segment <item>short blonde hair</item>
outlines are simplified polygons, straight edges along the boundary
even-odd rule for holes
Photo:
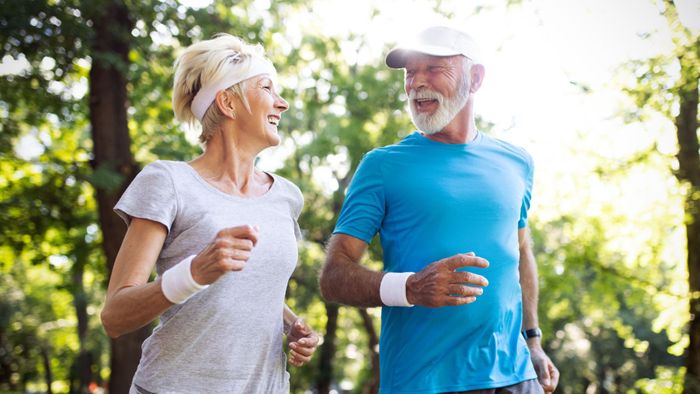
[[[175,70],[172,103],[176,119],[194,125],[197,119],[191,109],[192,101],[201,88],[211,82],[219,80],[230,68],[231,63],[241,67],[247,67],[252,57],[264,57],[264,51],[261,45],[251,45],[232,35],[220,32],[211,39],[202,41],[191,45],[185,49],[175,62]],[[206,143],[215,131],[224,116],[217,106],[213,102],[206,111],[201,121],[202,131],[199,138],[202,143]],[[241,100],[246,109],[251,111],[243,90],[247,81],[243,81],[225,89]]]

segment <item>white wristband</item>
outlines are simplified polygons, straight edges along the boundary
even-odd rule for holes
[[[163,273],[161,283],[162,290],[165,297],[170,301],[176,304],[183,303],[192,296],[210,285],[199,285],[193,278],[191,272],[191,262],[197,256],[193,255],[186,258],[168,270]]]
[[[383,277],[380,286],[380,297],[383,304],[389,306],[412,307],[413,305],[408,302],[406,295],[406,284],[408,277],[414,274],[413,272],[405,272],[403,273],[386,273]]]

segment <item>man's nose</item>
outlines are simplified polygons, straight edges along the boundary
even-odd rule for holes
[[[418,90],[422,88],[427,87],[427,79],[424,73],[416,72],[406,81],[406,85],[407,91],[414,90]]]

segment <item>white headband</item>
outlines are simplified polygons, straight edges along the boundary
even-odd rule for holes
[[[262,74],[269,74],[273,80],[276,76],[276,70],[269,60],[256,56],[250,58],[249,65],[246,70],[240,70],[240,65],[236,63],[230,63],[231,70],[226,73],[223,78],[217,81],[211,82],[201,88],[195,96],[191,105],[191,109],[196,118],[201,122],[207,110],[214,100],[219,91],[227,88],[252,77]]]

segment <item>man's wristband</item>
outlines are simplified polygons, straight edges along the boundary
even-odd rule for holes
[[[536,327],[537,328],[527,329],[522,331],[522,333],[523,337],[527,340],[531,338],[537,337],[541,337],[542,333],[541,329]]]
[[[380,297],[383,304],[387,306],[412,307],[413,305],[408,302],[406,295],[406,283],[408,278],[415,273],[411,272],[405,272],[403,273],[386,273],[383,277],[380,286]]]
[[[164,296],[171,302],[175,304],[179,304],[183,303],[192,296],[210,285],[201,285],[196,282],[192,276],[191,271],[191,262],[197,256],[193,255],[183,260],[163,273],[161,282],[161,286]]]

